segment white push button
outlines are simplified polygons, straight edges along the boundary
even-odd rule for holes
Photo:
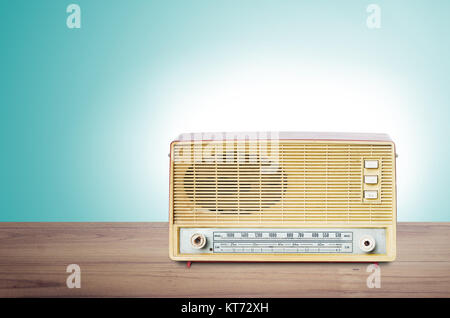
[[[377,199],[378,195],[378,191],[374,190],[368,190],[364,191],[364,198],[367,199]]]
[[[191,246],[194,248],[199,249],[203,248],[206,244],[206,240],[207,242],[205,235],[200,233],[196,233],[191,236]]]
[[[374,169],[378,168],[378,160],[365,160],[364,163],[364,167],[367,169],[371,169],[375,168]]]
[[[378,176],[376,175],[368,175],[364,176],[364,182],[367,184],[377,184],[378,182]]]

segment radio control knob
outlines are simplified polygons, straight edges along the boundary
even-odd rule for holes
[[[193,248],[199,249],[203,248],[206,244],[206,240],[207,242],[205,235],[204,235],[200,233],[196,233],[191,236],[191,244]]]
[[[364,163],[364,168],[369,169],[377,169],[378,167],[378,160],[365,160]]]
[[[368,253],[374,250],[374,249],[376,245],[375,239],[370,235],[365,235],[361,237],[359,244],[360,249],[365,252]]]

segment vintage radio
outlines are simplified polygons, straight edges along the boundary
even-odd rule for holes
[[[324,133],[281,133],[252,133],[184,134],[171,143],[170,164],[170,214],[169,218],[170,234],[169,255],[174,260],[183,261],[289,261],[366,262],[393,261],[396,256],[396,157],[394,144],[387,134]]]

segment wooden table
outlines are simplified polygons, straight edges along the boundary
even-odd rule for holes
[[[348,263],[195,263],[189,269],[184,262],[172,262],[168,257],[168,223],[0,223],[0,297],[45,296],[98,296],[189,297],[393,297],[450,297],[450,223],[399,223],[398,228],[398,257],[395,262],[381,264],[381,288],[369,289],[365,283],[370,273],[366,272],[368,264]],[[70,289],[66,287],[66,266],[75,263],[81,267],[81,288]]]

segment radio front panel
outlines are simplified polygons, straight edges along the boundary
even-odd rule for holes
[[[392,261],[396,254],[396,205],[395,150],[393,142],[384,135],[357,135],[355,140],[347,139],[340,135],[334,139],[326,135],[327,140],[303,139],[304,134],[295,134],[275,140],[178,140],[171,143],[170,196],[170,257],[175,260],[266,261]]]

